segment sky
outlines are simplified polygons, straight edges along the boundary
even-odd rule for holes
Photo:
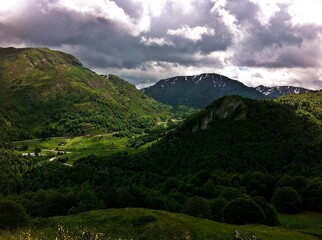
[[[192,75],[204,73],[218,73],[240,81],[249,86],[264,85],[268,86],[287,85],[300,86],[313,89],[322,89],[322,19],[321,14],[322,0],[156,0],[0,0],[0,47],[45,47],[70,53],[82,61],[83,65],[101,74],[117,74],[140,88],[151,85],[161,79],[182,75]]]

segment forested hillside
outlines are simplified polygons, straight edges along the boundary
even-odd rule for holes
[[[66,53],[44,49],[30,49],[0,48],[0,125],[1,129],[0,138],[13,140],[37,137],[43,137],[67,135],[80,135],[96,131],[107,132],[127,130],[140,131],[155,126],[157,122],[169,121],[171,114],[169,108],[149,98],[134,86],[114,75],[103,77],[82,66],[78,59]]]
[[[321,114],[321,92],[296,96],[289,96],[274,101],[268,100],[253,100],[235,96],[221,98],[213,103],[204,110],[195,115],[146,150],[136,154],[121,153],[108,157],[100,157],[93,155],[77,160],[72,167],[57,161],[52,162],[42,161],[42,157],[36,158],[39,163],[25,169],[21,175],[21,188],[18,195],[11,195],[15,189],[3,192],[10,199],[23,205],[29,215],[33,217],[46,217],[60,215],[73,214],[94,209],[133,207],[140,207],[186,213],[190,215],[238,224],[253,223],[261,223],[269,225],[279,225],[279,220],[275,208],[282,213],[297,213],[304,210],[321,211],[322,187]]]

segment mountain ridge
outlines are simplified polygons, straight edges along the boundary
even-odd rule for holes
[[[301,87],[287,86],[277,86],[269,87],[262,85],[255,87],[255,89],[260,92],[269,97],[273,98],[277,98],[285,95],[292,94],[302,94],[310,92],[314,91],[313,90]]]
[[[251,88],[236,80],[234,80],[222,75],[214,73],[204,73],[199,75],[185,76],[179,76],[161,80],[154,85],[143,89],[144,93],[158,101],[174,106],[181,105],[185,105],[191,107],[203,108],[216,99],[224,96],[235,95],[239,95],[250,98],[257,99],[266,99],[267,97],[255,89]]]
[[[14,140],[45,136],[78,135],[98,130],[103,131],[118,131],[150,128],[159,121],[169,119],[170,115],[170,108],[161,104],[150,98],[135,88],[135,86],[114,75],[105,78],[84,67],[80,61],[72,55],[57,51],[53,51],[46,48],[0,48],[0,100],[1,104],[0,115],[0,125],[3,130],[0,137]]]

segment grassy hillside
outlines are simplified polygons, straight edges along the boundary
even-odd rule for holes
[[[1,139],[24,139],[34,137],[39,137],[69,135],[80,135],[94,131],[105,132],[128,130],[140,130],[152,127],[161,122],[167,121],[170,117],[170,108],[164,106],[149,98],[130,84],[114,75],[110,75],[106,78],[98,75],[90,70],[83,67],[81,63],[73,56],[57,51],[52,51],[48,49],[27,49],[1,48],[0,53],[0,117]]]
[[[203,219],[192,217],[182,214],[172,213],[161,211],[142,209],[127,209],[115,209],[86,212],[81,214],[64,217],[56,217],[43,220],[39,220],[29,228],[10,233],[8,232],[0,233],[0,239],[33,239],[31,240],[42,239],[45,235],[47,240],[56,239],[68,239],[72,240],[77,239],[94,239],[98,240],[105,239],[168,239],[221,240],[228,240],[235,239],[235,231],[239,230],[243,239],[251,238],[254,234],[258,239],[265,240],[283,240],[287,239],[298,240],[316,240],[321,238],[315,235],[319,228],[319,220],[321,220],[321,215],[312,221],[311,228],[303,232],[298,227],[293,224],[287,226],[274,227],[270,227],[259,225],[248,225],[240,226],[225,224]],[[298,220],[297,225],[305,224],[305,221]]]

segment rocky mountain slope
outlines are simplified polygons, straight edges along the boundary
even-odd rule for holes
[[[291,86],[282,86],[268,87],[261,85],[254,88],[258,91],[269,97],[274,98],[275,98],[290,94],[301,94],[311,92],[312,90],[304,88]]]
[[[163,103],[174,106],[180,105],[184,105],[192,107],[201,108],[205,107],[213,101],[223,96],[238,95],[255,99],[263,99],[267,98],[266,96],[254,89],[247,86],[240,82],[218,74],[212,73],[210,74],[204,74],[192,76],[179,76],[161,80],[154,85],[144,89],[143,90],[147,95]]]

